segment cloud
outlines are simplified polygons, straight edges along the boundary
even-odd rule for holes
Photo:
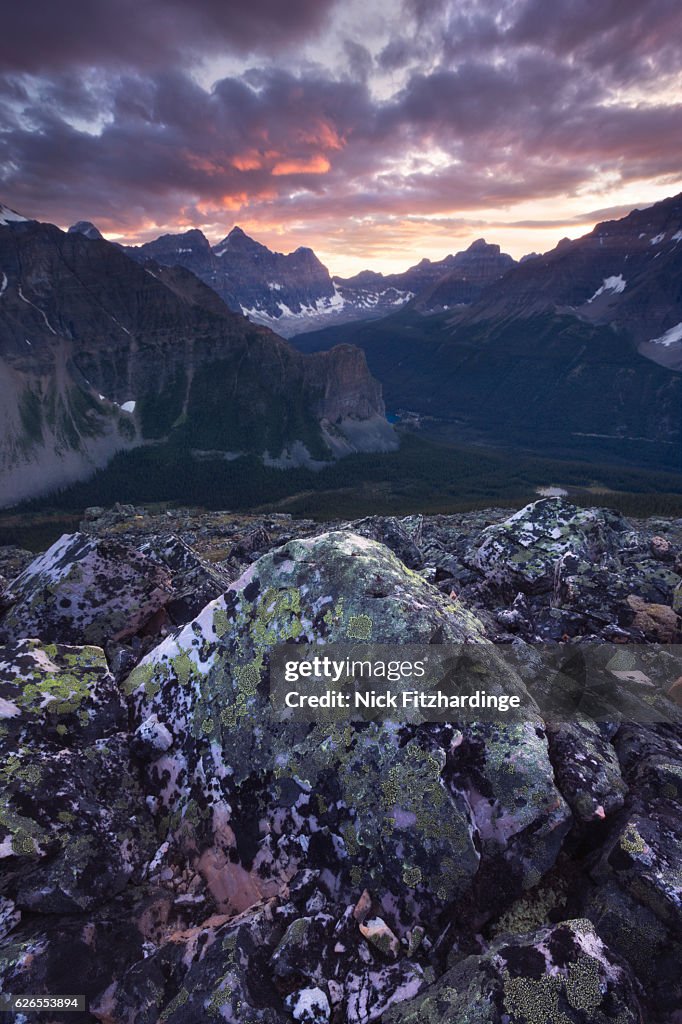
[[[35,72],[70,67],[74,65],[150,68],[167,66],[170,61],[187,61],[191,55],[224,52],[273,52],[319,31],[327,21],[337,0],[249,0],[130,0],[33,0],[29,3],[10,3],[3,11],[0,39],[0,65],[7,70]]]
[[[552,228],[565,228],[576,225],[591,225],[604,221],[621,219],[634,210],[645,209],[649,204],[623,204],[598,210],[585,212],[577,215],[554,219],[530,219],[504,222],[506,227],[543,229]]]
[[[255,0],[249,3],[172,0],[140,2],[92,0],[86,20],[79,2],[37,0],[30,12],[38,33],[31,39],[24,10],[15,4],[3,28],[0,53],[14,40],[14,62],[0,81],[0,184],[2,200],[28,214],[65,224],[85,217],[120,235],[144,237],[163,230],[200,225],[221,234],[236,221],[313,238],[362,238],[370,252],[372,229],[378,239],[414,239],[420,227],[433,234],[478,221],[539,230],[588,223],[632,208],[622,190],[648,183],[680,181],[679,129],[682,93],[666,92],[679,43],[670,21],[677,7],[666,0],[618,1],[460,0],[456,3],[411,0],[377,21],[384,34],[347,37],[348,13],[338,36],[340,6],[320,0]],[[189,56],[230,50],[232,63],[210,87],[196,72]],[[611,209],[575,216],[582,196],[586,206],[610,205]],[[635,88],[644,90],[646,102],[631,98]],[[351,11],[362,12],[361,0],[349,0]],[[527,204],[545,204],[536,217]]]

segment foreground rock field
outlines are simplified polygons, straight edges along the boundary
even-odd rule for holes
[[[110,1024],[191,1024],[213,1020],[244,1024],[456,1024],[680,1024],[682,1020],[682,681],[663,687],[657,668],[682,644],[682,520],[631,521],[604,509],[581,509],[548,497],[516,513],[499,509],[448,516],[368,519],[322,525],[281,515],[249,516],[191,510],[88,509],[80,528],[40,555],[0,547],[0,904],[0,992],[86,994],[89,1020]],[[409,725],[380,721],[332,726],[278,721],[270,705],[266,674],[275,643],[491,643],[516,646],[532,666],[535,645],[636,644],[650,649],[651,673],[629,680],[660,713],[652,723],[589,720]],[[32,1014],[26,1020],[59,1021],[58,1016]]]

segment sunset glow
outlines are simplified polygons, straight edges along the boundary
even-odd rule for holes
[[[516,257],[586,233],[597,222],[652,203],[681,189],[679,125],[682,121],[679,14],[666,0],[592,5],[492,0],[382,0],[370,10],[358,0],[296,0],[285,8],[271,0],[243,4],[216,2],[131,5],[120,18],[112,4],[71,34],[67,15],[54,24],[54,6],[42,0],[30,8],[16,6],[5,19],[0,47],[0,169],[2,201],[27,215],[66,226],[78,219],[90,219],[110,238],[140,243],[159,234],[198,227],[215,243],[236,224],[268,246],[283,252],[310,245],[334,273],[345,275],[364,269],[401,270],[425,257],[438,260],[483,236]]]

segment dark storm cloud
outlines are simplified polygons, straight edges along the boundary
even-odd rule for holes
[[[347,67],[349,76],[354,79],[359,81],[366,82],[373,66],[373,57],[366,47],[352,40],[348,39],[344,41],[344,49],[347,60]]]
[[[302,39],[322,26],[337,0],[236,0],[60,0],[33,0],[29,3],[17,0],[4,5],[0,33],[0,67],[9,70],[35,72],[81,64],[87,66],[112,65],[145,68],[162,66],[172,60],[186,60],[194,53],[273,51],[290,42]]]
[[[524,0],[459,0],[455,3],[444,0],[405,0],[405,8],[413,17],[422,46],[427,39],[432,51],[445,60],[471,57],[477,53],[504,54],[516,48],[533,47],[560,59],[569,58],[573,63],[602,76],[606,73],[621,81],[660,74],[663,69],[674,70],[679,67],[682,44],[679,0]],[[387,48],[388,55],[401,53],[400,41],[411,37],[397,34]],[[409,60],[409,49],[402,48],[403,60]]]
[[[283,51],[265,64],[253,57],[251,70],[222,78],[209,90],[193,79],[190,67],[168,71],[170,51],[187,52],[211,35],[217,46],[275,48],[316,31],[332,4],[319,2],[188,3],[183,0],[120,1],[96,0],[85,28],[70,24],[78,3],[50,4],[46,18],[59,9],[66,18],[51,45],[66,66],[48,73],[44,68],[58,57],[41,52],[45,26],[32,41],[34,75],[10,72],[0,79],[0,172],[3,201],[32,215],[64,223],[85,217],[125,233],[154,223],[232,223],[241,212],[276,223],[370,217],[447,216],[455,211],[510,207],[519,202],[579,195],[604,184],[679,177],[681,107],[655,96],[656,71],[664,73],[679,42],[672,30],[673,5],[665,0],[618,1],[462,0],[456,3],[407,0],[401,16],[388,21],[401,27],[372,52],[363,35],[335,40],[343,63],[332,69],[321,61],[287,68]],[[623,103],[616,90],[629,83],[646,84],[648,104]],[[10,32],[27,42],[30,34],[17,8],[10,16]],[[377,89],[377,75],[396,73],[400,87]],[[554,226],[554,221],[532,221],[534,227]]]
[[[295,180],[315,189],[317,177],[329,169],[329,161],[345,144],[345,140],[359,124],[368,125],[373,117],[366,87],[350,81],[338,82],[322,77],[298,78],[275,69],[240,79],[223,79],[209,93],[183,73],[163,74],[154,77],[124,76],[109,91],[105,106],[106,122],[98,134],[81,131],[61,117],[58,108],[46,102],[50,91],[44,86],[40,101],[23,109],[24,126],[19,124],[0,134],[0,166],[5,165],[5,191],[37,216],[47,216],[51,203],[70,217],[82,208],[108,218],[118,212],[122,225],[135,223],[142,209],[149,218],[163,211],[169,215],[186,201],[222,203],[229,209],[233,198],[288,192]],[[80,109],[78,91],[68,97],[70,110]],[[53,99],[62,92],[55,88]]]
[[[644,71],[653,52],[658,56],[655,72],[661,73],[661,57],[672,60],[675,53],[679,54],[682,43],[680,36],[680,10],[678,0],[554,0],[550,5],[543,0],[529,0],[520,7],[518,18],[506,34],[508,41],[519,44],[531,44],[544,47],[559,55],[576,57],[596,70],[609,67],[623,77]]]

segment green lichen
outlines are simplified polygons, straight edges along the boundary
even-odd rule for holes
[[[224,608],[218,608],[214,611],[213,618],[213,626],[215,633],[218,638],[222,638],[229,630],[231,623]]]
[[[510,1017],[510,1024],[571,1024],[570,1020],[559,1008],[559,998],[562,988],[561,980],[557,976],[545,975],[538,979],[519,977],[512,978],[507,974],[504,983],[504,1006]]]
[[[260,668],[262,664],[262,657],[259,658],[248,664],[240,666],[236,669],[237,684],[240,692],[249,697],[255,695],[260,681]]]
[[[323,616],[323,620],[330,629],[335,626],[339,626],[343,620],[344,616],[344,600],[341,595],[332,609],[328,609]]]
[[[5,794],[0,794],[0,829],[3,829],[12,836],[12,848],[14,853],[18,855],[34,855],[40,852],[40,847],[49,837],[48,833],[32,819],[18,813],[10,806],[9,797]]]
[[[140,687],[144,687],[145,692],[148,698],[158,692],[159,686],[152,683],[156,670],[156,666],[150,662],[136,666],[128,677],[123,686],[124,693],[129,696]]]
[[[596,1010],[602,1001],[602,995],[599,968],[595,960],[587,956],[580,956],[576,962],[569,965],[568,976],[565,982],[566,994],[569,1004],[576,1009],[591,1013]]]
[[[552,884],[548,883],[539,886],[533,889],[518,900],[501,916],[491,929],[492,935],[511,934],[522,934],[532,932],[548,923],[550,913],[558,908],[565,906],[568,894],[567,884],[561,879]]]
[[[195,671],[194,664],[187,651],[182,651],[170,661],[177,677],[178,683],[183,688],[188,685]]]
[[[222,1007],[232,1001],[233,993],[233,988],[227,982],[232,979],[229,973],[221,979],[208,1004],[207,1011],[212,1016],[220,1016]]]
[[[158,1019],[160,1024],[167,1020],[189,1000],[189,993],[187,989],[183,987],[169,1004],[165,1008],[161,1013]]]
[[[354,615],[349,618],[348,624],[346,630],[346,635],[350,638],[362,641],[371,641],[373,624],[371,618],[364,614],[360,615]]]
[[[647,849],[647,845],[645,841],[638,831],[634,823],[630,823],[625,830],[620,839],[620,844],[621,849],[631,855],[643,854]]]
[[[422,880],[422,870],[417,866],[405,866],[403,870],[402,877],[404,884],[410,888],[414,888],[421,884]]]

